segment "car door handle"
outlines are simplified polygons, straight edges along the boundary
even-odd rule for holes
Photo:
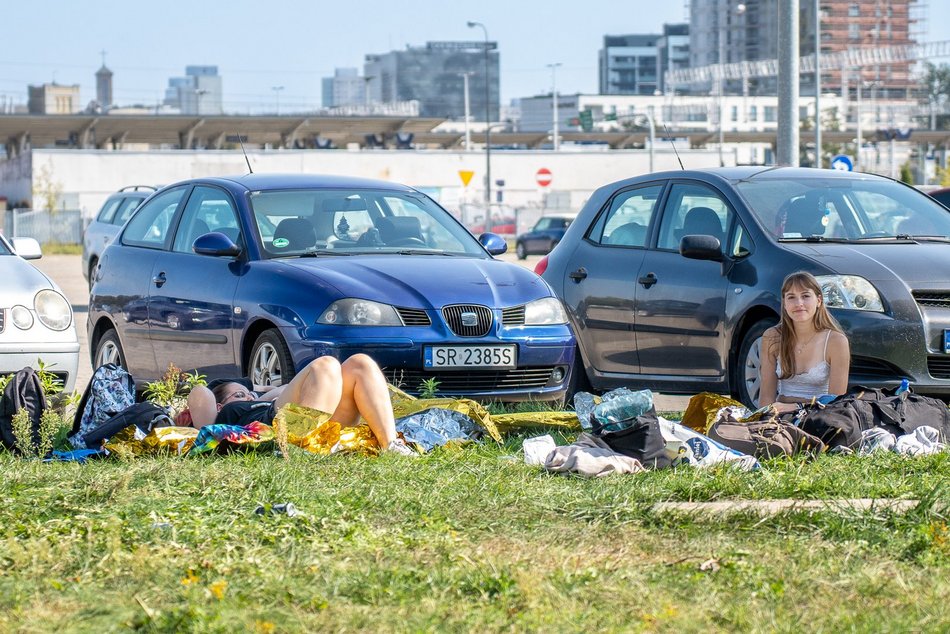
[[[659,281],[655,274],[651,272],[646,275],[639,278],[638,282],[646,288],[648,289]]]
[[[575,283],[578,283],[584,279],[588,276],[588,274],[585,268],[582,267],[570,273],[569,276]]]
[[[158,276],[154,277],[152,280],[156,287],[162,287],[167,281],[165,273],[161,272]]]

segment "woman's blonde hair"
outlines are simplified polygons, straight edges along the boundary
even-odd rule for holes
[[[781,297],[782,305],[780,322],[778,330],[780,336],[778,356],[781,364],[782,372],[778,378],[787,379],[798,373],[795,361],[794,348],[797,342],[797,336],[791,319],[784,305],[786,292],[794,288],[812,291],[818,299],[818,306],[812,321],[816,332],[830,330],[844,333],[840,326],[827,309],[824,302],[821,288],[815,276],[810,273],[802,271],[798,271],[788,275],[784,280],[781,290]]]

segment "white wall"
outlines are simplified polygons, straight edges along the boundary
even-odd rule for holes
[[[0,161],[0,196],[7,196],[11,201],[30,198],[30,178],[45,168],[55,183],[61,187],[63,200],[76,201],[86,216],[94,215],[107,196],[123,186],[143,184],[158,186],[193,177],[243,174],[248,170],[241,151],[134,151],[37,149],[11,161]],[[483,181],[486,161],[484,152],[364,150],[360,151],[269,150],[251,151],[248,155],[255,172],[321,173],[372,178],[402,183],[424,189],[450,208],[462,201],[480,202],[484,196]],[[572,206],[579,206],[599,185],[649,172],[649,154],[647,150],[618,151],[493,151],[491,157],[492,182],[504,178],[505,204],[539,206],[544,193],[554,190],[571,192]],[[678,148],[687,168],[713,167],[719,164],[718,151]],[[655,150],[654,171],[680,169],[673,152],[665,148]],[[536,185],[535,175],[542,166],[552,172],[552,184],[544,190]],[[463,188],[459,173],[461,169],[475,172],[467,189]],[[27,170],[32,159],[32,172]]]

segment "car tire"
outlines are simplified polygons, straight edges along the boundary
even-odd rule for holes
[[[759,391],[761,348],[762,337],[765,331],[774,326],[778,321],[773,318],[761,320],[753,324],[744,334],[738,352],[735,371],[732,382],[733,390],[733,397],[750,407],[757,408],[759,399]]]
[[[575,394],[579,392],[592,392],[592,388],[579,347],[575,346],[575,351],[574,360],[571,371],[571,375],[564,398],[564,406],[573,409],[573,403]]]
[[[88,271],[88,285],[90,290],[92,289],[95,279],[98,263],[98,258],[94,258],[90,260]]]
[[[94,357],[93,370],[108,363],[113,363],[122,367],[128,371],[123,350],[116,331],[114,329],[110,329],[102,335],[96,347],[96,351]]]
[[[248,375],[254,385],[272,386],[277,387],[289,383],[295,374],[295,367],[288,347],[277,329],[272,328],[264,331],[258,337],[253,346],[248,367]]]
[[[526,249],[523,242],[518,242],[516,245],[516,255],[519,260],[526,260],[527,254]]]

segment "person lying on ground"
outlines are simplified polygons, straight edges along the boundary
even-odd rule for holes
[[[256,420],[271,425],[278,409],[287,404],[296,404],[331,414],[331,419],[345,426],[355,426],[362,415],[381,447],[388,451],[403,455],[416,455],[397,435],[386,381],[378,365],[366,354],[355,354],[341,363],[333,357],[323,356],[311,362],[286,385],[272,388],[263,388],[260,395],[237,382],[223,382],[211,389],[197,385],[188,396],[188,406],[194,426],[198,428],[211,424],[246,425]]]
[[[826,394],[841,395],[847,390],[850,359],[849,341],[824,304],[820,285],[812,274],[805,272],[795,272],[785,278],[782,288],[781,323],[763,333],[760,372],[760,406],[772,405],[777,414],[800,409],[800,404],[809,403]]]

